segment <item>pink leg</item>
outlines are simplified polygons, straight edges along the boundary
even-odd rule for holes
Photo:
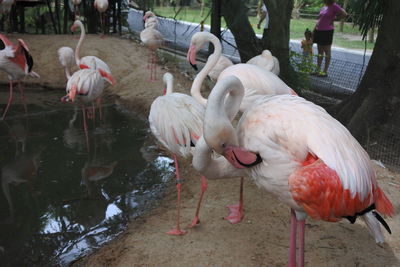
[[[176,155],[174,153],[174,156],[173,154],[176,171],[176,175],[177,185],[176,185],[178,193],[177,206],[177,223],[176,228],[171,230],[167,232],[167,234],[174,235],[182,235],[186,234],[186,231],[180,229],[180,218],[181,198],[181,180],[178,162]]]
[[[304,256],[305,236],[305,220],[300,220],[302,221],[298,221],[299,227],[300,225],[299,242],[299,267],[304,267]]]
[[[291,232],[290,237],[289,256],[289,261],[288,263],[289,267],[296,267],[296,247],[297,227],[297,221],[295,213],[293,209],[291,209]]]
[[[155,51],[151,50],[150,55],[150,76],[149,81],[152,82],[154,81],[153,77],[154,61],[154,52]]]
[[[201,205],[204,195],[205,192],[207,188],[207,181],[205,177],[203,176],[201,176],[201,188],[200,197],[198,202],[196,211],[194,219],[193,218],[191,225],[190,223],[189,227],[193,227],[199,224],[200,223],[199,218],[199,213]]]
[[[226,217],[223,219],[227,220],[233,224],[240,223],[244,216],[243,199],[243,189],[244,179],[242,176],[240,186],[240,196],[239,203],[237,204],[229,205],[227,206],[230,211],[230,214]]]
[[[86,119],[86,110],[85,106],[82,106],[83,117],[84,129],[84,130],[86,141],[88,153],[90,150],[89,144],[88,129]]]
[[[102,121],[102,97],[100,97],[96,100],[97,104],[97,105],[99,109],[99,113],[100,121]]]
[[[26,115],[27,113],[27,107],[25,99],[25,97],[22,86],[21,87],[21,83],[22,82],[18,81],[18,88],[20,92],[22,102],[24,107],[25,113]]]
[[[95,105],[93,101],[92,103],[92,110],[93,118],[92,116],[93,122],[93,127],[95,127],[96,113]]]
[[[10,84],[9,89],[9,97],[7,105],[3,113],[2,120],[5,120],[6,115],[13,98],[13,83],[10,79],[9,84]]]
[[[151,65],[151,51],[149,48],[148,50],[147,65],[147,69],[150,69]]]

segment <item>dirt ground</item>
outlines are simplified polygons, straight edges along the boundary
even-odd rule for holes
[[[166,195],[159,206],[140,218],[130,223],[126,231],[113,241],[88,256],[73,263],[74,266],[286,266],[288,257],[289,229],[289,208],[258,188],[247,179],[245,185],[245,218],[241,223],[233,225],[222,219],[227,213],[226,205],[238,202],[239,179],[210,181],[201,212],[201,225],[189,230],[185,236],[171,236],[164,233],[173,228],[176,212],[175,186],[172,180]],[[344,220],[338,223],[329,223],[307,219],[306,229],[305,260],[307,266],[400,266],[400,223],[399,215],[386,219],[392,230],[392,236],[385,232],[386,243],[380,247],[376,244],[363,223],[358,221],[353,225]],[[108,63],[117,82],[117,86],[110,88],[110,93],[117,95],[117,102],[125,107],[134,110],[146,120],[152,100],[161,94],[163,86],[161,76],[167,69],[174,74],[176,91],[188,92],[192,81],[175,67],[173,61],[165,62],[162,70],[158,69],[158,79],[153,84],[147,81],[149,75],[146,66],[146,51],[144,47],[131,40],[118,37],[107,37],[103,39],[91,34],[84,45],[81,55],[96,55]],[[31,86],[39,84],[47,90],[60,90],[60,96],[64,94],[65,82],[64,73],[58,62],[56,51],[61,46],[75,46],[77,39],[70,35],[65,36],[39,35],[10,35],[9,39],[23,38],[30,48],[35,62],[34,70],[41,75],[40,79],[26,78],[27,91]],[[189,161],[182,161],[182,175],[185,179],[183,190],[182,222],[185,227],[189,224],[195,211],[200,185],[199,175],[192,168]],[[399,192],[400,176],[376,165],[379,183],[399,212]],[[0,84],[8,83],[3,72],[0,77]],[[3,105],[7,91],[3,91],[1,105]]]

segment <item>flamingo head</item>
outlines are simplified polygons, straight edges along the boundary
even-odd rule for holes
[[[190,64],[196,71],[198,70],[197,66],[196,57],[197,52],[196,50],[196,46],[191,44],[188,51],[187,55],[187,59]]]
[[[69,91],[68,92],[66,101],[70,101],[74,102],[76,94],[77,94],[77,86],[76,84],[72,84],[72,85]]]
[[[143,19],[145,22],[148,18],[152,17],[155,17],[155,14],[153,12],[149,11],[147,11],[144,16]]]
[[[115,85],[116,83],[115,79],[111,76],[111,74],[107,72],[102,69],[99,68],[98,70],[101,76],[108,82],[112,85]]]
[[[73,24],[70,29],[73,33],[76,29],[77,28],[84,25],[82,23],[80,20],[75,20]]]
[[[197,32],[192,36],[190,45],[189,50],[187,55],[187,59],[192,66],[196,70],[197,70],[196,59],[196,55],[199,50],[203,47],[205,43],[209,42],[211,40],[210,33],[206,32]],[[211,36],[213,36],[212,33]]]
[[[222,155],[235,167],[240,169],[253,167],[254,166],[262,162],[262,158],[261,158],[260,154],[249,151],[241,147],[235,146],[226,146]]]

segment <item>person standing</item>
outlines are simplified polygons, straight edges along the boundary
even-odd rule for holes
[[[346,17],[347,15],[346,11],[337,4],[335,0],[323,0],[325,5],[321,8],[316,25],[314,30],[313,37],[313,42],[317,44],[318,53],[317,64],[317,75],[321,77],[327,77],[327,70],[328,70],[331,58],[331,49],[333,37],[334,29],[334,19],[339,18]],[[324,55],[325,55],[325,64],[324,69],[321,73],[321,66]]]
[[[264,48],[266,47],[266,39],[268,34],[269,19],[269,15],[265,4],[263,4],[261,8],[261,10],[258,25],[257,23],[257,28],[259,29],[261,28],[261,24],[265,18],[265,23],[262,37],[261,41],[263,49]]]

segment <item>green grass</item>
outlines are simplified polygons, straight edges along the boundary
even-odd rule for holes
[[[333,44],[335,46],[354,49],[364,49],[365,44],[361,39],[360,34],[357,27],[353,27],[353,25],[349,23],[345,23],[344,26],[343,33],[339,33],[339,22],[335,22],[335,32]],[[308,28],[312,31],[315,27],[316,19],[306,19],[302,18],[297,20],[293,19],[291,20],[290,29],[290,39],[303,39],[305,29]],[[177,14],[176,19],[195,23],[199,23],[204,20],[209,12],[209,8],[205,8],[203,16],[200,16],[200,9],[185,7]],[[155,7],[154,11],[157,15],[169,18],[173,18],[176,14],[175,12],[178,12],[179,8],[175,10],[171,7]],[[249,18],[249,20],[252,25],[255,32],[262,35],[263,23],[261,29],[257,29],[256,26],[259,20],[254,16]],[[367,43],[367,49],[373,49],[374,45],[373,43]],[[226,23],[222,17],[221,23],[222,27],[226,28]],[[210,25],[210,17],[209,15],[205,21],[205,24]]]

